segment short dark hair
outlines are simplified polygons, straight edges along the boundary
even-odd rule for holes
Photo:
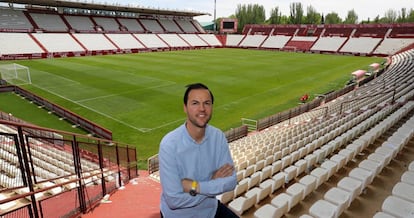
[[[201,83],[195,83],[187,85],[186,86],[187,88],[184,95],[184,104],[187,104],[189,92],[194,89],[204,89],[209,91],[211,97],[212,103],[213,105],[214,101],[214,97],[212,93],[207,86]]]

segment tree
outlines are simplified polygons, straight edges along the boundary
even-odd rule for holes
[[[308,6],[307,9],[307,14],[305,20],[305,24],[320,24],[321,22],[321,16],[316,10],[313,6]]]
[[[380,18],[378,14],[374,19],[374,21],[372,22],[376,23],[380,23]]]
[[[289,23],[294,24],[301,24],[303,19],[303,8],[301,3],[299,2],[295,2],[297,3],[291,3],[290,6],[290,12]]]
[[[344,23],[347,24],[356,24],[358,20],[358,17],[354,9],[353,9],[349,11],[348,12],[347,17],[345,19]]]
[[[333,12],[329,13],[325,16],[325,24],[337,24],[342,23],[342,19],[339,17],[337,13]]]
[[[241,31],[245,24],[263,24],[265,20],[265,11],[263,6],[256,4],[242,5],[238,4],[235,14],[235,15],[238,20],[238,28],[239,32]]]
[[[402,8],[400,13],[397,19],[398,24],[399,23],[403,23],[406,22],[407,16],[407,10],[406,8]]]
[[[386,19],[384,19],[386,23],[395,23],[397,20],[397,12],[394,10],[390,9],[386,11],[384,17]]]
[[[406,21],[407,22],[414,22],[414,10],[412,9],[410,9],[410,13],[409,11]]]
[[[271,9],[269,21],[268,19],[267,23],[272,24],[281,24],[281,20],[282,16],[280,10],[279,12],[279,7],[274,7],[276,8]]]

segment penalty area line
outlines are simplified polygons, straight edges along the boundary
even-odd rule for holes
[[[108,118],[117,122],[128,127],[144,133],[149,131],[144,131],[147,129],[145,128],[141,128],[133,126],[125,122],[115,118],[109,115],[95,109],[89,107],[85,105],[81,104],[66,97],[56,93],[52,91],[36,85],[35,84],[31,84],[34,86],[45,91],[57,96],[68,101],[78,105],[94,112]]]

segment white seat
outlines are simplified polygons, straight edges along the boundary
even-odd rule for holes
[[[249,180],[248,181],[248,190],[249,190],[254,187],[259,185],[261,176],[261,172],[255,172],[255,173],[251,175]]]
[[[392,159],[393,158],[392,149],[384,147],[378,147],[375,151],[376,154],[383,155],[385,159],[385,164],[388,165]]]
[[[16,201],[9,201],[9,202],[1,204],[0,205],[0,209],[1,211],[5,211],[13,207],[17,204]],[[0,194],[0,200],[4,200],[8,198],[7,196],[1,193]]]
[[[337,183],[337,187],[349,192],[351,196],[352,201],[359,195],[361,194],[362,190],[362,182],[358,180],[354,179],[350,177],[344,177]]]
[[[345,165],[347,163],[355,157],[355,152],[352,150],[347,149],[343,149],[339,151],[338,154],[346,157],[346,161]]]
[[[322,163],[324,160],[326,156],[326,150],[320,149],[318,149],[316,150],[312,153],[316,155],[316,162],[318,163]]]
[[[276,190],[283,186],[285,182],[285,174],[282,172],[280,172],[278,173],[271,178],[275,181],[273,189]]]
[[[252,175],[255,171],[255,165],[251,165],[247,166],[244,176],[246,177],[244,178],[246,178]]]
[[[226,204],[232,200],[233,200],[234,196],[234,191],[228,191],[230,192],[226,192],[222,194],[216,196],[217,199],[220,200],[221,203]]]
[[[268,179],[264,181],[259,184],[259,187],[263,189],[264,188],[268,186],[269,184],[271,188],[270,190],[270,194],[272,194],[275,190],[275,180],[271,179]]]
[[[315,218],[313,216],[306,214],[304,214],[299,217],[300,218]]]
[[[299,151],[296,150],[296,151],[291,152],[292,162],[297,162],[295,161],[299,160],[299,155],[300,155]]]
[[[349,145],[345,147],[347,148],[345,149],[354,150],[356,155],[357,154],[358,154],[362,152],[363,148],[363,146],[354,142]]]
[[[314,191],[316,187],[316,183],[317,181],[315,177],[313,176],[307,175],[303,177],[299,180],[299,184],[300,183],[304,185],[304,195],[306,196],[313,192]]]
[[[293,165],[290,166],[285,169],[284,168],[285,178],[285,183],[288,183],[289,182],[297,176],[297,167]]]
[[[334,174],[337,172],[338,168],[337,169],[338,165],[336,162],[329,160],[327,160],[323,162],[320,167],[326,169],[328,172],[328,179]]]
[[[255,195],[257,196],[256,203],[257,204],[264,199],[270,195],[272,187],[271,184],[267,184],[269,185],[264,186],[264,188],[255,187],[247,192],[245,195],[247,197],[251,197],[249,196]]]
[[[366,158],[369,160],[371,160],[379,163],[380,165],[380,169],[382,170],[387,163],[388,165],[386,157],[383,155],[375,153],[373,153],[371,154]]]
[[[21,194],[26,194],[30,192],[29,187],[23,187],[25,188],[20,188],[15,190],[16,193]],[[44,193],[43,192],[39,192],[34,195],[36,200],[40,199],[44,197]],[[31,196],[29,195],[30,196],[26,196],[26,199],[30,201],[31,201]]]
[[[297,168],[297,176],[298,176],[304,172],[306,171],[307,167],[307,161],[306,161],[302,159],[299,160],[294,164]]]
[[[409,201],[412,203],[414,203],[414,186],[403,182],[400,182],[393,186],[392,193],[393,195],[405,200]],[[414,218],[414,214],[412,214],[413,216]]]
[[[406,173],[405,171],[401,177],[401,181],[406,183],[409,184],[414,185],[414,172],[410,171],[406,171]]]
[[[343,190],[336,187],[333,187],[326,192],[324,196],[324,199],[338,206],[338,210],[337,213],[338,215],[342,214],[343,211],[350,206],[351,202],[351,196],[349,192]]]
[[[303,185],[299,183],[294,183],[294,184],[287,188],[286,193],[292,197],[291,202],[291,208],[292,208],[296,205],[302,200],[303,200],[305,196],[304,195],[304,185]]]
[[[399,151],[399,148],[395,143],[391,143],[387,141],[385,142],[380,146],[383,147],[384,147],[392,150],[393,158],[397,155]]]
[[[282,157],[282,151],[278,151],[274,153],[274,161],[280,160]]]
[[[239,162],[238,167],[239,172],[241,170],[245,170],[246,169],[248,165],[247,161],[241,161],[243,162]]]
[[[395,196],[388,196],[384,201],[381,207],[382,211],[397,217],[413,217],[414,211],[414,203],[404,200]]]
[[[372,171],[369,171],[358,167],[351,170],[348,175],[350,177],[361,181],[363,186],[362,189],[366,188],[369,184],[371,184],[374,178],[374,175]]]
[[[248,197],[244,197],[242,196],[238,197],[229,203],[229,205],[228,205],[231,210],[240,216],[246,211],[254,206],[256,202],[257,198],[257,196],[256,195],[252,195]]]
[[[268,156],[267,156],[265,160],[265,166],[271,165],[274,161],[274,156],[272,155]]]
[[[260,171],[264,168],[265,164],[265,160],[258,160],[255,165],[256,165],[255,169],[256,173],[258,171]]]
[[[408,170],[410,171],[414,171],[414,161],[412,161],[409,165]]]
[[[265,166],[262,170],[262,172],[260,182],[261,182],[269,178],[271,178],[272,174],[272,167],[268,165],[269,166]]]
[[[358,165],[358,167],[371,171],[375,174],[373,175],[376,176],[381,172],[382,168],[381,169],[381,164],[375,161],[364,159],[366,160],[361,161]]]
[[[327,181],[328,171],[325,169],[318,167],[311,171],[310,175],[311,175],[315,177],[317,181],[316,185],[316,189],[322,184],[326,181]]]
[[[254,212],[254,217],[257,218],[279,218],[283,216],[284,215],[283,211],[279,208],[276,207],[271,204],[265,204]]]
[[[376,212],[378,213],[374,214],[373,218],[396,218],[396,217],[386,213],[382,212]]]
[[[237,178],[237,182],[238,182],[245,178],[244,176],[245,172],[245,169],[241,170],[239,170],[236,174]]]
[[[312,169],[313,167],[316,163],[317,158],[315,154],[308,154],[304,159],[306,160],[308,164],[307,166],[308,170]]]
[[[235,198],[241,195],[246,192],[247,192],[248,188],[248,184],[249,178],[246,178],[244,179],[237,184],[234,190],[234,198]]]
[[[282,167],[282,161],[280,160],[278,160],[272,163],[272,175],[274,175],[279,172],[280,172],[280,171]]]
[[[59,187],[55,187],[46,191],[48,193],[52,195],[58,194],[62,192],[63,191],[62,187],[58,186]],[[55,184],[49,181],[49,182],[40,183],[39,186],[41,188],[46,188],[54,186]]]
[[[310,215],[316,218],[334,218],[338,217],[337,210],[338,212],[337,206],[325,200],[317,200],[309,209],[309,211]]]
[[[330,159],[330,160],[338,163],[338,170],[342,168],[346,163],[346,157],[342,155],[334,154],[336,155],[333,155]]]
[[[289,204],[291,197],[285,193],[282,193],[278,195],[271,200],[271,204],[278,208],[283,214],[287,213],[290,209]]]
[[[287,147],[286,147],[282,149],[282,158],[286,156],[290,153],[290,149]]]
[[[299,158],[301,158],[305,157],[308,153],[308,151],[306,147],[303,147],[299,148]]]
[[[292,157],[289,155],[288,155],[282,158],[282,169],[284,169],[291,165],[292,161]]]

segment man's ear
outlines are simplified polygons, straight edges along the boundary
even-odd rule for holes
[[[186,104],[183,104],[183,110],[187,115],[187,109]]]

